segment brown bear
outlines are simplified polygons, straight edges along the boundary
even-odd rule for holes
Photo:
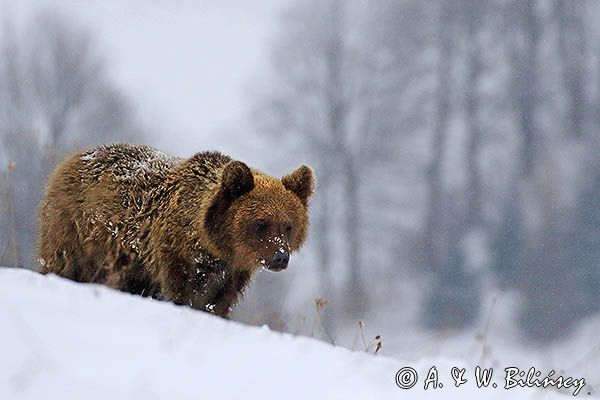
[[[114,144],[71,155],[58,165],[50,178],[40,210],[39,260],[41,273],[53,273],[80,282],[100,283],[119,290],[174,302],[227,317],[255,272],[262,267],[275,272],[287,268],[290,252],[298,250],[305,240],[308,226],[308,201],[314,190],[313,170],[304,165],[281,179],[276,179],[218,152],[201,152],[187,159],[169,156],[150,147],[125,144]]]

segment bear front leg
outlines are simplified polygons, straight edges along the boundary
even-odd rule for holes
[[[221,289],[216,295],[211,303],[212,312],[224,318],[229,318],[230,315],[233,308],[238,302],[251,278],[250,272],[246,271],[240,271],[232,274],[222,287]]]
[[[195,309],[203,311],[209,311],[208,305],[218,291],[221,284],[218,280],[218,276],[212,273],[206,273],[195,265],[186,261],[181,259],[175,260],[171,257],[168,263],[164,263],[160,268],[159,278],[162,297],[179,305],[187,305]]]
[[[161,297],[167,300],[172,301],[176,304],[181,305],[185,304],[189,306],[189,301],[191,294],[190,276],[188,272],[188,264],[183,260],[163,256],[164,261],[160,261],[158,279],[160,287]]]
[[[190,299],[189,304],[192,308],[219,315],[221,315],[215,312],[215,300],[223,289],[226,281],[226,275],[218,272],[204,270],[198,267],[192,282],[191,296]]]

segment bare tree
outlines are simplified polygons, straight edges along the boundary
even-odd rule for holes
[[[37,208],[46,175],[60,156],[75,147],[85,146],[115,139],[128,140],[140,133],[130,107],[111,81],[104,67],[104,58],[87,30],[76,26],[69,20],[53,11],[47,10],[37,13],[22,31],[6,21],[2,37],[0,75],[0,139],[4,145],[3,164],[13,166],[10,177],[14,196],[13,220],[18,228],[17,232],[3,232],[4,236],[10,237],[16,241],[19,255],[10,261],[16,265],[34,267],[33,258],[35,239]]]
[[[537,127],[537,117],[539,106],[539,71],[538,58],[541,27],[537,1],[523,2],[503,2],[504,33],[506,42],[510,75],[510,83],[506,95],[512,110],[517,135],[520,140],[518,153],[512,156],[516,161],[516,167],[508,188],[508,198],[502,206],[503,220],[497,230],[495,241],[495,259],[493,266],[503,285],[510,284],[515,285],[520,279],[520,270],[529,256],[525,241],[528,236],[524,216],[530,199],[526,195],[532,181],[536,158],[536,150],[540,140]]]
[[[403,89],[404,77],[400,78],[388,54],[389,46],[382,41],[370,40],[375,33],[375,25],[366,2],[357,1],[350,3],[337,0],[296,2],[285,15],[285,27],[275,48],[273,60],[276,80],[266,98],[264,112],[275,124],[271,130],[297,139],[292,145],[301,147],[314,159],[319,185],[315,201],[315,214],[313,236],[319,236],[316,252],[320,266],[322,287],[332,291],[331,267],[335,264],[334,233],[339,231],[343,240],[344,263],[347,273],[341,296],[346,312],[355,317],[360,316],[367,304],[364,271],[366,267],[363,235],[369,224],[365,219],[366,177],[386,161],[385,153],[393,150],[393,146],[381,146],[381,140],[386,137],[392,144],[399,131],[390,120],[397,112],[398,93]]]

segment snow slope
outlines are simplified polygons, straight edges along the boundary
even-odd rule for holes
[[[226,399],[306,399],[310,398],[337,399],[459,398],[507,398],[552,398],[560,396],[555,390],[503,389],[478,389],[472,381],[455,389],[449,374],[451,366],[463,366],[460,361],[433,359],[406,364],[394,359],[354,352],[311,339],[272,332],[266,327],[258,328],[220,319],[188,308],[129,295],[98,286],[79,284],[53,276],[42,276],[29,271],[0,268],[0,399]],[[395,385],[395,373],[404,366],[413,366],[419,373],[419,384],[405,391]],[[440,372],[440,381],[446,383],[443,388],[424,390],[422,383],[425,372],[434,364]]]

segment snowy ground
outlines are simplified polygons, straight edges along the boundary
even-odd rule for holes
[[[266,328],[250,327],[189,309],[113,291],[103,287],[78,284],[52,276],[42,276],[29,271],[0,268],[0,399],[209,399],[297,398],[352,399],[441,398],[517,398],[538,399],[564,397],[552,389],[537,390],[517,388],[508,391],[502,388],[504,373],[494,379],[499,388],[477,388],[472,377],[474,365],[467,365],[464,361],[435,358],[406,363],[398,360],[351,351],[311,339],[272,332]],[[419,381],[413,389],[401,390],[395,383],[396,371],[405,366],[415,367],[419,374]],[[436,366],[443,388],[423,390],[423,379],[431,366]],[[456,389],[449,373],[453,366],[466,367],[469,382]],[[587,397],[585,389],[578,397]]]

